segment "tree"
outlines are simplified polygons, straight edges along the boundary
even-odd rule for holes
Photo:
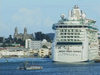
[[[9,43],[9,44],[13,43],[13,40],[12,35],[9,35],[9,37],[5,39],[5,43]]]
[[[25,41],[21,39],[18,39],[16,42],[16,43],[21,45],[24,46],[25,46]]]
[[[49,48],[45,45],[43,45],[42,48]]]
[[[44,38],[45,39],[49,42],[51,42],[51,40],[48,35],[45,34],[41,32],[36,32],[35,35],[35,39],[37,40],[41,40],[41,42]]]
[[[14,42],[17,44],[20,44],[21,46],[25,46],[25,41],[21,39],[14,38]]]

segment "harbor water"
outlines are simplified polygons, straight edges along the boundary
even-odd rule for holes
[[[6,58],[8,59],[1,58],[0,61],[0,75],[100,75],[100,63],[89,62],[73,63],[66,63],[56,62],[52,62],[52,60],[48,58]],[[19,70],[18,67],[22,66],[24,62],[28,62],[29,65],[39,65],[43,67],[43,69],[41,70]]]

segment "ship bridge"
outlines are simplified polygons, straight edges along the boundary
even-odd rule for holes
[[[58,22],[58,23],[53,24],[53,27],[52,27],[55,31],[56,28],[60,28],[71,27],[76,27],[74,28],[81,27],[86,27],[94,29],[98,30],[97,29],[95,25],[96,21],[91,19],[87,19],[86,16],[86,14],[81,10],[79,8],[76,4],[70,12],[69,10],[69,13],[68,20],[65,16],[65,14],[63,14],[60,16],[61,18]]]

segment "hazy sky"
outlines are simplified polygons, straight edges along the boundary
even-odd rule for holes
[[[45,33],[53,32],[52,28],[52,24],[57,22],[60,18],[60,16],[62,13],[66,14],[67,17],[68,15],[68,11],[75,5],[79,5],[80,9],[81,9],[86,13],[87,17],[88,18],[89,18],[93,19],[97,21],[96,25],[97,25],[99,29],[100,27],[100,0],[0,0],[0,36],[4,36],[8,37],[11,33],[12,36],[14,32],[14,29],[17,25],[19,33],[23,33],[24,27],[27,27],[28,33],[33,33],[39,31],[41,31]]]

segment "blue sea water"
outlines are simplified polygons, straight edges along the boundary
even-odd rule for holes
[[[100,63],[89,62],[77,63],[64,63],[56,62],[52,62],[52,60],[48,58],[7,58],[7,60],[5,59],[0,59],[0,75],[100,75]],[[24,62],[28,62],[31,66],[31,64],[34,65],[38,65],[43,66],[43,69],[41,70],[29,70],[31,71],[25,70],[19,70],[17,69],[20,65],[21,67]]]

